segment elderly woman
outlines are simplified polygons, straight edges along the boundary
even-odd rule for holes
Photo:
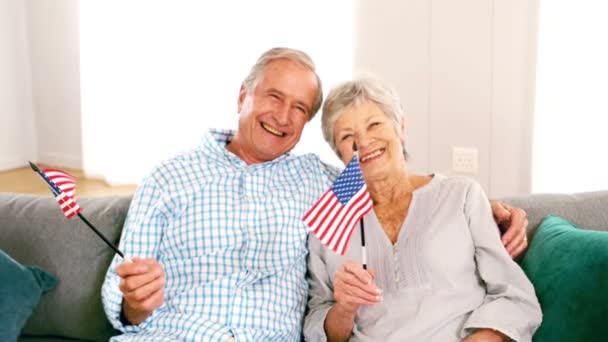
[[[360,229],[355,230],[344,257],[325,248],[313,234],[309,239],[309,309],[305,321],[305,337],[311,341],[462,341],[529,341],[540,323],[542,315],[533,287],[520,268],[512,259],[503,246],[486,195],[478,184],[468,178],[412,174],[407,165],[404,145],[405,127],[398,98],[393,90],[373,79],[358,79],[341,85],[331,91],[323,107],[322,125],[325,138],[340,158],[346,163],[353,157],[353,143],[358,146],[360,166],[374,206],[373,211],[364,217],[368,264],[370,270],[365,270],[358,261],[362,260]]]

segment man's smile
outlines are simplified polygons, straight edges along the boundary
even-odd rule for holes
[[[275,128],[265,123],[261,123],[261,126],[268,132],[279,137],[282,137],[286,135],[286,133],[282,132]]]

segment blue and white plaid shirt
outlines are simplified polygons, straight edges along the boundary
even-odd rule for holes
[[[125,333],[112,339],[116,341],[226,341],[232,336],[238,341],[298,341],[301,337],[303,315],[307,298],[306,267],[307,230],[300,218],[337,175],[337,171],[323,163],[314,155],[295,156],[287,154],[273,161],[249,166],[225,148],[235,132],[213,130],[206,134],[200,147],[162,163],[141,185],[134,196],[123,230],[120,247],[127,255],[156,258],[166,272],[165,303],[138,326],[124,326],[119,319],[123,297],[118,288],[119,278],[113,270],[122,259],[115,257],[108,271],[102,290],[104,308],[113,326]]]

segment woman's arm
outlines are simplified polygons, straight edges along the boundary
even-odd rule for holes
[[[465,338],[462,342],[506,342],[510,340],[509,337],[498,331],[491,329],[487,329],[479,329],[470,335]]]
[[[363,269],[360,264],[350,261],[340,266],[335,273],[335,279],[331,279],[322,249],[324,248],[315,236],[310,235],[309,240],[308,272],[309,292],[308,313],[305,318],[304,333],[307,340],[316,341],[346,341],[351,337],[357,311],[360,305],[365,304],[369,305],[377,303],[382,299],[380,290],[373,282],[373,273]]]
[[[476,329],[488,328],[496,330],[517,341],[529,341],[540,324],[542,316],[541,310],[532,285],[521,269],[512,259],[503,246],[497,229],[493,229],[495,225],[491,210],[486,196],[478,183],[471,183],[468,190],[465,206],[465,213],[475,247],[475,259],[479,276],[486,288],[486,296],[482,305],[475,310],[464,324],[463,335],[467,335]]]
[[[380,289],[373,282],[373,273],[362,268],[361,265],[353,261],[348,261],[339,267],[335,274],[334,285],[334,297],[336,302],[329,311],[324,325],[326,333],[328,337],[328,341],[346,341],[351,336],[357,311],[360,305],[372,305],[377,303],[382,300]]]

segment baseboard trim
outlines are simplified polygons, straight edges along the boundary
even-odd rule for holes
[[[0,159],[0,171],[6,171],[21,168],[27,166],[27,160],[24,158],[13,157],[11,158],[4,158]]]

